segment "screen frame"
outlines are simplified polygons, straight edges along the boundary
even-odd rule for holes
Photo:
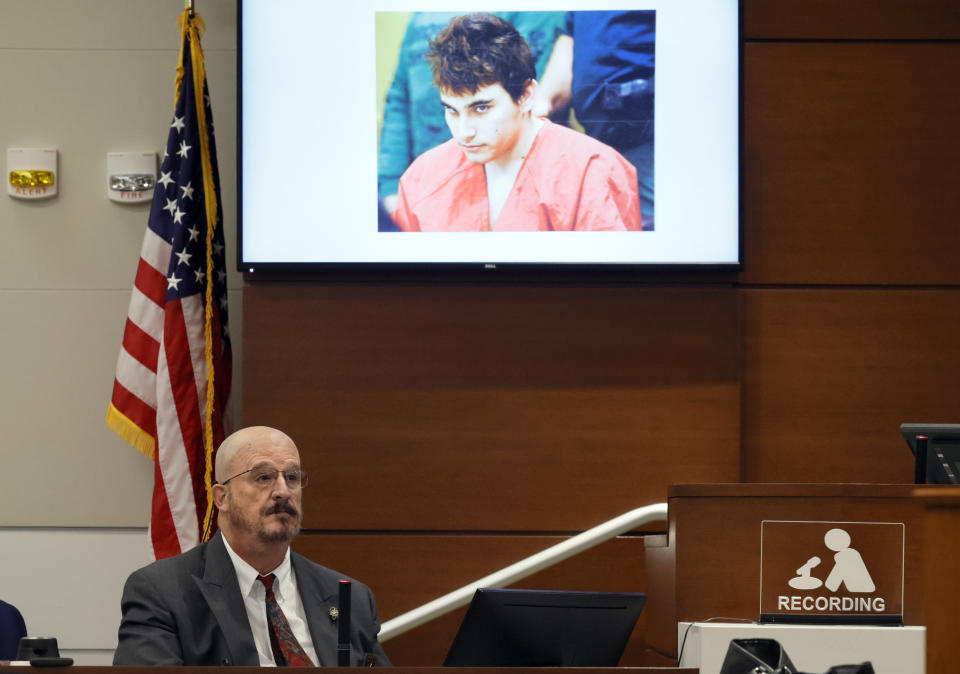
[[[742,271],[744,267],[744,156],[744,0],[736,0],[737,22],[737,140],[737,260],[728,262],[641,262],[619,263],[565,262],[322,262],[315,261],[287,262],[244,260],[244,245],[243,178],[244,174],[243,43],[244,0],[236,0],[237,34],[236,64],[237,126],[236,267],[246,281],[267,280],[391,280],[458,279],[470,281],[506,281],[543,280],[566,281],[614,280],[624,281],[663,280],[662,276],[693,275],[713,281],[727,281],[730,274]],[[404,234],[386,233],[395,236]]]

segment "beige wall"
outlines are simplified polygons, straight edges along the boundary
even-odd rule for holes
[[[141,527],[147,525],[153,476],[151,462],[120,440],[104,423],[126,310],[150,206],[113,203],[105,197],[106,153],[114,151],[162,151],[173,108],[173,87],[179,47],[178,19],[183,0],[40,0],[30,3],[2,0],[0,30],[0,159],[6,181],[6,147],[56,147],[59,151],[59,194],[50,200],[25,202],[0,193],[0,423],[0,527]],[[208,26],[203,41],[217,135],[229,261],[235,259],[236,191],[236,0],[199,0],[197,10]],[[230,268],[229,296],[235,357],[235,419],[239,419],[241,307],[240,276]]]
[[[20,607],[30,633],[57,635],[62,653],[85,665],[109,664],[115,644],[121,584],[128,573],[151,559],[146,533],[153,479],[152,463],[109,430],[104,421],[133,277],[150,206],[118,204],[105,198],[106,153],[116,151],[162,151],[173,108],[173,86],[179,47],[177,18],[183,7],[182,0],[40,0],[30,3],[0,0],[0,158],[6,182],[6,147],[57,147],[59,194],[49,201],[19,201],[0,193],[0,521],[0,577],[18,578],[17,586],[0,585],[0,597]],[[229,260],[235,252],[236,113],[235,51],[235,0],[201,0],[197,9],[208,25],[204,43],[218,142]],[[229,297],[234,336],[236,404],[234,415],[239,420],[241,295],[239,275],[230,268]]]

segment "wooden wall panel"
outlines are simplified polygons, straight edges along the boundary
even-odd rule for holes
[[[739,318],[736,292],[729,288],[534,287],[281,285],[246,285],[244,299],[244,423],[264,423],[286,429],[299,444],[318,499],[307,499],[305,525],[313,529],[571,531],[587,528],[635,507],[666,499],[666,486],[677,481],[736,481],[739,469]]]
[[[901,422],[956,422],[960,405],[960,350],[956,341],[960,330],[960,290],[841,290],[777,290],[743,289],[744,342],[743,437],[744,480],[752,482],[858,482],[903,483],[912,481],[912,455],[897,431]]]
[[[747,39],[818,39],[899,40],[908,39],[943,40],[960,38],[960,4],[953,0],[744,0],[744,34]]]
[[[479,535],[338,535],[306,532],[299,537],[294,546],[297,551],[323,564],[347,573],[371,586],[377,599],[380,618],[385,621],[565,539],[557,536]],[[614,539],[519,582],[514,586],[532,589],[549,589],[646,592],[647,587],[644,559],[643,536],[625,536]],[[441,665],[465,612],[464,608],[383,644],[395,665]],[[622,663],[636,665],[661,663],[644,654],[643,630],[645,621],[641,618]]]
[[[956,264],[960,240],[960,162],[960,44],[956,43],[754,43],[745,46],[745,268],[740,278],[743,283],[838,284],[960,284],[960,265]]]

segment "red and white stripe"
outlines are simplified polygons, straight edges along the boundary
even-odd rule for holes
[[[206,507],[204,481],[205,457],[201,451],[187,449],[203,447],[205,416],[207,369],[204,353],[204,314],[201,294],[166,302],[167,282],[166,274],[172,253],[171,245],[147,227],[117,366],[112,406],[147,438],[152,436],[156,475],[152,507],[151,536],[157,558],[178,554],[196,545],[200,540]],[[217,326],[214,333],[219,341],[219,330]]]

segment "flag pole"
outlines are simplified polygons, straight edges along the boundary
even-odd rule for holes
[[[217,199],[206,198],[205,202],[206,226],[206,252],[205,268],[208,272],[205,277],[204,302],[204,352],[207,369],[207,381],[205,407],[204,442],[205,465],[203,483],[207,501],[200,541],[205,543],[213,518],[212,486],[213,482],[213,425],[215,398],[212,322],[213,314],[213,238],[218,218]],[[193,13],[193,0],[185,0],[185,12],[188,17],[184,24],[184,29],[189,35],[191,46],[191,58],[195,100],[204,101],[206,76],[203,56],[200,46],[200,34],[203,21]],[[216,193],[210,156],[208,131],[204,104],[197,105],[197,118],[200,134],[200,151],[204,191],[204,195],[212,195]],[[193,24],[194,17],[200,23],[200,27]]]

